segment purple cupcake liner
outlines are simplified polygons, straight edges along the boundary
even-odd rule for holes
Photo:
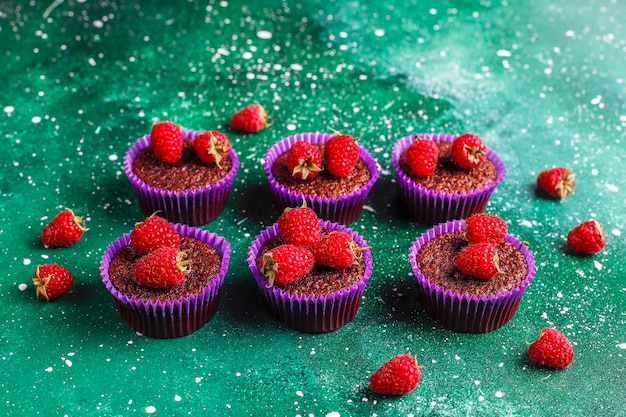
[[[494,151],[488,148],[487,157],[495,166],[497,173],[495,181],[482,188],[466,192],[443,192],[431,190],[413,181],[400,167],[400,158],[414,140],[415,135],[400,138],[393,147],[392,160],[400,192],[402,204],[411,220],[421,224],[432,225],[455,219],[464,219],[474,214],[483,212],[492,193],[505,177],[506,173],[506,168],[503,162]],[[458,135],[438,133],[434,134],[419,134],[420,137],[429,138],[435,141],[442,141],[452,142]]]
[[[146,336],[157,338],[174,338],[188,335],[198,330],[211,320],[218,308],[221,290],[228,267],[231,252],[230,245],[224,238],[208,231],[180,224],[173,224],[179,234],[190,236],[206,243],[215,248],[222,258],[221,268],[218,274],[200,293],[172,301],[161,301],[143,300],[123,294],[116,289],[110,281],[109,270],[110,262],[118,251],[130,242],[130,232],[111,243],[103,255],[100,267],[100,271],[105,288],[114,296],[117,309],[123,320],[135,331]]]
[[[418,295],[427,314],[441,325],[453,331],[465,333],[485,333],[499,328],[511,320],[517,310],[522,297],[527,287],[536,274],[536,267],[533,255],[524,244],[510,234],[505,236],[505,241],[509,242],[521,252],[526,261],[528,272],[524,280],[517,287],[497,295],[483,296],[468,295],[449,290],[430,282],[421,272],[417,264],[417,256],[424,245],[437,236],[447,232],[453,232],[465,229],[465,221],[453,220],[438,225],[428,230],[415,240],[409,250],[409,260],[418,284]]]
[[[214,184],[194,190],[175,191],[160,189],[147,184],[133,173],[132,167],[135,158],[140,151],[150,145],[150,134],[147,134],[136,141],[129,149],[124,158],[124,169],[137,197],[143,214],[147,217],[157,211],[170,222],[194,225],[201,225],[211,222],[222,212],[227,203],[229,194],[239,165],[239,159],[234,149],[228,154],[232,162],[232,168],[226,176]],[[202,132],[183,130],[183,138],[188,139],[194,139]]]
[[[256,259],[261,248],[266,241],[279,234],[278,225],[274,224],[261,232],[254,240],[249,248],[247,261],[250,269],[261,292],[264,303],[270,315],[274,317],[288,327],[304,333],[321,333],[333,331],[345,325],[353,319],[357,314],[364,291],[372,272],[372,256],[370,251],[364,251],[365,270],[362,279],[351,286],[327,295],[292,295],[277,286],[267,287],[268,281],[261,273],[258,268]],[[354,231],[337,223],[322,219],[321,224],[325,228],[347,232],[351,235],[359,247],[367,247],[367,242]]]
[[[360,215],[366,198],[380,175],[380,169],[376,161],[368,151],[359,145],[360,157],[366,164],[370,172],[370,179],[360,190],[337,197],[307,195],[293,190],[280,184],[272,174],[271,169],[274,162],[279,156],[288,151],[295,142],[302,141],[314,144],[322,144],[335,134],[313,132],[296,134],[282,139],[270,147],[265,156],[264,167],[274,198],[275,207],[281,212],[288,207],[301,206],[303,201],[318,214],[320,218],[346,225],[355,221]]]

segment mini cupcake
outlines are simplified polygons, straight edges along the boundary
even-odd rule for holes
[[[282,139],[269,148],[264,158],[264,168],[273,194],[276,207],[280,211],[287,207],[301,206],[304,200],[321,218],[346,225],[355,221],[360,215],[366,198],[379,176],[380,170],[376,161],[369,152],[359,145],[355,147],[358,151],[358,158],[355,165],[345,177],[338,177],[331,175],[327,167],[318,167],[319,174],[312,178],[302,179],[294,176],[287,167],[287,160],[288,152],[296,142],[306,142],[314,145],[319,149],[322,161],[326,160],[325,148],[330,139],[340,134],[314,133],[301,133]]]
[[[247,259],[249,267],[261,292],[264,303],[269,313],[288,327],[306,333],[319,333],[333,331],[347,324],[356,316],[366,285],[372,273],[372,258],[369,250],[363,250],[353,265],[339,270],[316,265],[304,276],[292,283],[282,286],[276,284],[272,285],[260,270],[260,260],[264,253],[285,243],[280,234],[278,222],[262,231],[255,239],[250,246]],[[367,248],[367,242],[355,232],[338,223],[321,220],[322,236],[338,231],[345,232],[351,236],[355,244],[360,248]]]
[[[118,312],[124,321],[137,333],[156,338],[173,338],[188,335],[198,330],[211,320],[217,310],[222,286],[228,267],[231,252],[229,243],[222,237],[201,229],[174,223],[173,228],[180,234],[180,250],[185,252],[189,266],[189,272],[181,283],[170,288],[158,288],[138,284],[133,278],[133,265],[143,256],[130,243],[130,233],[125,234],[110,245],[105,252],[101,261],[100,270],[103,282],[109,292],[113,295]]]
[[[393,148],[392,160],[400,193],[401,204],[412,221],[427,225],[432,225],[454,219],[462,219],[483,211],[492,193],[504,178],[506,173],[505,165],[494,151],[485,147],[484,157],[479,165],[464,168],[455,163],[451,157],[451,151],[454,141],[460,136],[456,135],[436,133],[406,136],[397,141]],[[417,138],[434,141],[438,149],[438,159],[433,174],[416,175],[407,162],[407,150]]]
[[[497,329],[507,323],[515,313],[527,287],[535,276],[536,268],[533,256],[525,245],[509,234],[496,244],[498,258],[499,272],[491,280],[476,279],[461,273],[456,264],[457,255],[469,245],[465,232],[466,224],[463,220],[454,220],[434,226],[415,240],[409,251],[409,260],[418,284],[418,295],[428,315],[443,326],[456,332],[473,333],[484,333]]]
[[[124,170],[137,196],[143,215],[148,216],[156,211],[171,222],[193,225],[203,225],[215,219],[224,210],[239,164],[238,157],[228,144],[229,151],[224,157],[220,164],[207,163],[200,159],[194,148],[195,139],[205,132],[181,130],[182,135],[181,152],[167,163],[156,153],[150,138],[155,135],[154,128],[151,133],[138,139],[127,152],[124,159]]]

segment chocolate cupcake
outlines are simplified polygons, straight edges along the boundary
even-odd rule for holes
[[[346,178],[336,178],[329,174],[326,170],[322,170],[314,179],[304,181],[294,178],[286,167],[286,161],[287,153],[293,144],[299,141],[309,142],[319,147],[321,153],[324,153],[324,144],[335,134],[319,133],[300,133],[282,139],[269,148],[264,158],[264,168],[273,194],[276,207],[281,212],[287,207],[301,206],[303,201],[317,213],[320,218],[347,225],[355,221],[360,215],[366,198],[380,174],[380,170],[376,161],[369,152],[359,145],[359,158],[356,165]]]
[[[404,137],[397,141],[393,147],[392,160],[400,193],[401,204],[410,219],[415,222],[427,225],[432,225],[455,219],[462,219],[483,211],[493,191],[502,181],[507,173],[503,162],[493,150],[487,148],[487,157],[480,166],[469,170],[465,170],[455,165],[449,158],[451,144],[458,135],[438,133],[434,134],[419,134],[420,138],[433,140],[439,149],[439,159],[434,174],[423,177],[415,175],[410,169],[406,161],[406,152],[411,143],[415,140],[415,135]]]
[[[110,245],[104,253],[100,267],[102,280],[108,291],[113,295],[118,312],[124,321],[137,333],[156,338],[172,338],[188,335],[198,330],[211,320],[217,310],[222,286],[228,267],[231,252],[229,243],[222,237],[201,229],[174,223],[174,228],[181,236],[180,249],[185,252],[190,263],[190,271],[183,282],[171,288],[154,288],[140,285],[134,280],[132,266],[142,256],[130,244],[130,233],[125,234]]]
[[[193,225],[203,225],[215,219],[224,210],[239,164],[239,158],[232,149],[222,162],[221,166],[203,163],[196,154],[193,147],[193,141],[201,132],[182,130],[184,140],[182,156],[176,163],[165,163],[156,156],[150,143],[150,134],[140,137],[128,150],[124,159],[124,170],[137,196],[143,215],[148,216],[156,211],[171,222]]]
[[[465,236],[465,221],[454,220],[434,226],[415,240],[409,251],[409,260],[418,284],[418,295],[426,312],[436,321],[445,327],[457,332],[472,333],[484,333],[497,329],[507,323],[516,312],[524,292],[536,273],[534,258],[526,246],[510,234],[497,244],[498,258],[500,273],[490,280],[479,280],[462,274],[455,265],[456,255],[469,244]]]
[[[254,240],[249,248],[247,261],[250,269],[261,292],[264,303],[269,313],[288,327],[306,333],[321,333],[336,330],[351,321],[356,315],[367,283],[372,273],[372,257],[369,250],[363,251],[356,264],[344,269],[336,270],[315,265],[311,271],[298,280],[283,287],[277,285],[269,286],[269,282],[259,269],[258,260],[267,251],[284,243],[279,234],[278,224],[274,224],[261,232]],[[337,223],[321,220],[322,233],[326,234],[332,231],[343,231],[351,235],[357,246],[364,248],[368,246],[365,240],[355,232]]]

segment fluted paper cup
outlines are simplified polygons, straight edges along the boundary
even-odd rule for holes
[[[106,288],[114,298],[117,309],[122,319],[136,332],[153,338],[174,338],[188,335],[198,330],[211,320],[217,311],[222,286],[228,268],[231,251],[229,243],[222,237],[210,232],[201,229],[180,224],[173,224],[179,234],[189,236],[206,243],[213,247],[222,258],[219,272],[201,292],[171,301],[139,299],[129,294],[123,294],[112,284],[109,273],[109,266],[116,253],[130,243],[130,233],[125,234],[110,244],[104,253],[101,261],[100,270],[102,280]]]
[[[171,222],[193,225],[201,225],[211,222],[222,212],[227,203],[229,194],[233,184],[235,176],[239,166],[239,159],[235,151],[231,150],[228,155],[232,162],[232,167],[227,175],[215,183],[204,187],[190,190],[180,191],[166,190],[149,185],[133,173],[133,164],[136,157],[141,150],[150,146],[150,133],[138,139],[128,150],[124,158],[124,169],[136,195],[143,214],[147,217],[157,212]],[[201,132],[183,129],[183,138],[188,139],[195,139]]]
[[[296,191],[279,183],[272,173],[272,166],[278,157],[289,150],[295,142],[302,141],[314,144],[324,144],[333,134],[313,132],[295,134],[282,139],[270,147],[265,155],[264,166],[267,177],[274,199],[275,205],[280,212],[289,207],[301,206],[303,201],[318,214],[320,218],[347,225],[353,222],[359,217],[368,194],[380,175],[380,169],[376,161],[368,151],[359,145],[360,158],[364,161],[370,173],[370,179],[363,187],[356,191],[335,197],[304,194]]]
[[[428,230],[415,240],[409,250],[409,261],[418,284],[418,295],[427,314],[444,327],[457,332],[470,333],[485,333],[499,328],[509,322],[517,310],[523,295],[527,287],[534,278],[536,271],[536,265],[532,254],[524,244],[510,234],[506,235],[505,241],[511,243],[524,257],[528,270],[524,279],[514,288],[497,294],[480,296],[464,294],[446,288],[430,281],[420,270],[417,259],[421,249],[425,244],[441,234],[465,229],[464,221],[453,220],[445,223],[439,224]],[[453,258],[449,262],[456,262]]]
[[[474,214],[483,212],[491,195],[495,189],[502,181],[507,173],[504,163],[494,151],[488,148],[487,157],[495,166],[497,174],[496,179],[491,183],[483,187],[466,192],[456,192],[434,191],[414,181],[403,170],[400,165],[401,157],[415,139],[415,135],[400,138],[393,146],[392,159],[401,199],[401,204],[412,221],[426,225],[432,225],[455,219],[464,219]],[[418,134],[421,137],[443,142],[452,142],[458,135],[438,133],[434,134]]]
[[[265,242],[279,234],[278,225],[274,224],[261,232],[254,240],[249,248],[247,262],[261,293],[264,303],[270,315],[274,317],[288,327],[304,333],[321,333],[333,331],[349,323],[356,316],[367,283],[372,273],[372,256],[369,250],[363,251],[363,259],[365,263],[364,273],[359,281],[350,286],[326,295],[306,294],[292,294],[275,285],[268,287],[268,281],[260,272],[257,263],[259,252]],[[350,234],[355,242],[360,247],[367,247],[367,243],[360,235],[348,228],[335,222],[321,221],[322,227],[334,230],[344,231]]]

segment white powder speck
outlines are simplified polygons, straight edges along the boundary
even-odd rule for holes
[[[299,71],[303,70],[303,66],[300,64],[295,64],[295,63],[290,65],[290,68],[295,71]]]
[[[374,32],[375,36],[379,37],[383,37],[385,34],[385,30],[383,29],[376,29]]]
[[[478,401],[481,402],[483,402],[485,400],[484,395],[483,397],[482,395],[478,397]]]
[[[482,383],[478,380],[477,380],[474,382],[476,386],[478,386]]]
[[[65,361],[66,366],[71,367],[72,367],[73,364],[71,360],[67,359]]]
[[[53,370],[53,368],[51,367],[49,367],[45,369],[45,372],[52,372]]]
[[[626,343],[622,343],[615,346],[619,347],[618,348],[626,350]]]
[[[295,124],[288,124],[287,126],[287,130],[291,131],[295,131],[297,127]]]
[[[37,124],[41,122],[42,118],[39,116],[34,116],[33,118],[32,116],[31,122],[35,124]]]
[[[455,358],[457,361],[462,359],[461,358],[458,354],[457,354],[456,353]]]
[[[116,154],[112,154],[108,156],[108,158],[110,161],[114,161],[118,160],[118,155]]]
[[[202,378],[200,377],[196,377],[195,380],[196,383],[200,383],[202,380]]]
[[[182,397],[179,395],[175,395],[174,398],[175,401],[178,402],[182,400]]]
[[[606,183],[605,185],[608,190],[614,192],[618,192],[618,187],[612,184]]]
[[[23,261],[23,265],[30,265],[31,263],[31,259],[27,258],[24,258]]]
[[[9,115],[15,110],[14,107],[15,106],[5,106],[3,110],[5,110],[3,111]]]
[[[531,222],[528,220],[525,219],[521,221],[520,224],[522,226],[530,228],[532,227],[532,222]]]
[[[597,176],[599,172],[597,168],[596,170],[595,168],[591,170],[591,173],[593,176]]]
[[[504,393],[500,391],[496,391],[495,396],[498,398],[502,398],[504,395]]]
[[[296,391],[296,395],[300,397],[302,397],[305,395],[301,392],[303,391]]]
[[[327,414],[326,413],[326,417],[340,417],[340,413],[338,412],[331,412]]]
[[[258,38],[263,39],[270,39],[272,38],[272,34],[270,31],[264,30],[258,30],[256,34]]]
[[[601,271],[603,266],[599,261],[595,260],[594,261],[594,267],[599,271]]]
[[[502,49],[501,49],[496,52],[496,53],[497,56],[502,57],[511,57],[512,55],[512,53],[510,51]]]
[[[621,231],[617,229],[613,229],[611,232],[611,234],[615,236],[619,236],[621,235]]]
[[[28,287],[28,285],[24,283],[22,283],[18,285],[18,289],[21,291],[25,291]]]
[[[147,414],[152,414],[156,412],[156,407],[152,406],[146,406],[145,410]]]

